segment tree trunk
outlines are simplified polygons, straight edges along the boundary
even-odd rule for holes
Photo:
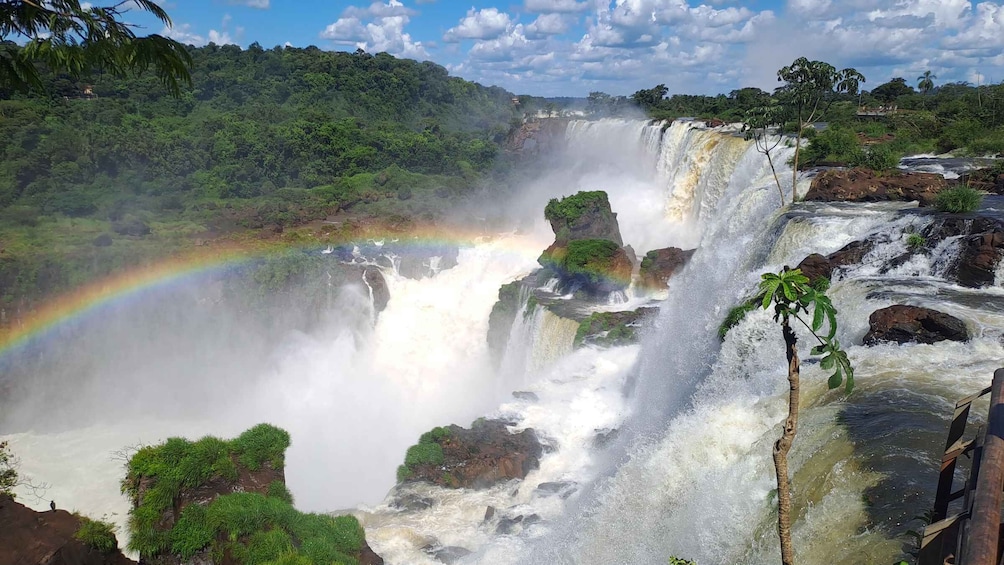
[[[793,168],[792,177],[793,181],[792,190],[792,203],[797,202],[798,201],[797,188],[797,181],[800,150],[801,133],[803,128],[802,115],[802,108],[799,106],[797,117],[796,127],[798,128],[796,134],[796,143],[795,152],[793,160]]]
[[[770,154],[769,151],[766,154],[777,188],[778,188],[781,204],[782,208],[785,204],[785,201],[781,184],[779,179]],[[793,198],[794,200],[794,193]]]
[[[797,339],[789,324],[789,319],[785,317],[782,323],[782,330],[786,346],[786,352],[788,363],[789,396],[788,405],[788,413],[781,438],[774,443],[773,458],[776,472],[778,491],[778,529],[783,565],[794,565],[794,556],[791,535],[791,493],[788,469],[788,457],[797,429],[799,394],[799,360],[796,347]]]

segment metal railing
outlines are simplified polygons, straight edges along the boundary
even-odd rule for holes
[[[999,565],[1001,560],[1001,503],[1004,496],[1004,368],[995,371],[991,386],[974,395],[961,399],[956,405],[942,459],[931,524],[925,528],[921,540],[918,565]],[[987,425],[979,428],[973,438],[968,440],[964,439],[972,402],[989,393],[991,397]],[[963,486],[957,490],[952,490],[958,459],[964,455],[972,455],[971,470]],[[948,516],[950,503],[963,499],[961,510]]]

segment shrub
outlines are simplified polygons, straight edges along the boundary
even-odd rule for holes
[[[748,300],[731,309],[719,327],[718,331],[718,335],[721,340],[724,340],[728,332],[742,321],[748,313],[758,308],[758,303],[754,300]]]
[[[607,194],[603,191],[590,191],[588,192],[580,192],[574,195],[563,198],[561,200],[551,199],[545,208],[545,218],[549,220],[562,220],[569,223],[573,222],[586,212],[597,207],[610,208]]]
[[[232,442],[234,450],[240,453],[239,461],[250,469],[255,470],[259,469],[264,462],[269,461],[275,469],[281,469],[284,465],[284,454],[290,443],[290,437],[287,431],[268,424],[259,424],[241,434],[237,439]]]
[[[977,190],[967,186],[960,186],[943,190],[937,194],[935,205],[937,209],[943,212],[956,213],[966,213],[974,211],[980,206],[983,198],[983,194]]]
[[[926,243],[926,238],[918,233],[910,233],[907,239],[907,246],[911,249],[917,249],[924,246]]]
[[[115,534],[115,527],[109,523],[97,520],[93,520],[84,516],[78,516],[80,523],[79,529],[75,532],[74,537],[86,545],[102,552],[109,553],[115,550],[118,546]]]
[[[444,453],[441,445],[437,443],[420,443],[410,447],[406,452],[405,465],[410,468],[420,465],[438,465],[444,463]]]
[[[294,501],[292,495],[285,484],[281,481],[277,480],[270,483],[267,492],[267,497],[277,498],[292,505]]]
[[[859,152],[851,161],[851,165],[869,168],[878,171],[893,169],[898,166],[900,156],[896,154],[888,144],[879,144],[870,147],[864,151]]]

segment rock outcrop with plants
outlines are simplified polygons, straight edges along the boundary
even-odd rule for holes
[[[449,488],[486,488],[498,483],[514,479],[523,479],[531,471],[539,467],[539,460],[542,454],[542,447],[532,429],[525,429],[517,433],[511,433],[507,421],[478,419],[467,429],[454,425],[446,427],[438,427],[422,435],[418,443],[407,450],[405,461],[398,469],[398,482],[425,482]]]
[[[135,562],[125,557],[119,549],[113,526],[109,524],[58,509],[51,511],[37,512],[17,502],[10,495],[0,494],[0,565],[134,565]]]
[[[129,461],[122,488],[132,503],[129,520],[130,548],[140,554],[141,562],[156,565],[175,565],[183,563],[221,563],[247,565],[274,562],[308,564],[378,565],[383,563],[366,544],[363,530],[356,517],[301,513],[295,509],[284,479],[284,454],[290,443],[288,432],[267,424],[259,424],[230,441],[208,436],[194,442],[179,438],[169,438],[165,443],[140,449]]]

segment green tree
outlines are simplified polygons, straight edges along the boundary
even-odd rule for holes
[[[797,200],[797,180],[802,132],[804,128],[824,115],[838,94],[856,94],[861,83],[865,82],[865,77],[853,68],[849,68],[838,71],[831,65],[822,61],[811,61],[804,57],[800,57],[791,64],[780,69],[777,74],[779,82],[784,84],[776,91],[784,104],[788,106],[791,116],[795,118],[797,129],[792,173],[793,191],[793,200]]]
[[[126,11],[134,7],[150,13],[169,27],[172,23],[166,12],[151,0],[133,0],[103,7],[91,6],[78,0],[3,0],[0,4],[0,38],[27,38],[27,44],[21,48],[6,40],[0,47],[0,86],[18,91],[39,90],[44,86],[36,64],[41,63],[54,70],[77,78],[98,69],[119,76],[132,72],[141,72],[151,69],[174,94],[178,94],[182,83],[191,84],[189,70],[192,60],[185,46],[173,40],[156,34],[140,37],[134,33],[135,25],[122,21]]]
[[[19,474],[20,459],[9,450],[8,442],[4,441],[0,443],[0,495],[15,497],[14,488],[21,487],[28,491],[36,500],[41,500],[48,488],[48,484],[36,484],[29,478]]]
[[[659,105],[668,93],[668,89],[664,84],[660,84],[652,88],[640,90],[631,95],[631,98],[637,105],[646,110],[653,108]]]
[[[932,90],[934,86],[933,79],[938,78],[930,70],[926,70],[924,74],[918,77],[918,89],[924,94],[928,94]]]
[[[749,110],[744,114],[743,129],[745,139],[754,141],[756,150],[766,156],[774,178],[779,194],[781,206],[785,206],[785,198],[773,160],[772,153],[780,144],[782,139],[783,127],[787,117],[785,108],[771,99],[767,104]]]
[[[807,328],[819,343],[811,351],[811,355],[821,355],[820,368],[835,371],[828,379],[828,388],[833,389],[844,383],[847,393],[853,389],[853,367],[835,337],[837,328],[836,310],[825,293],[810,286],[808,278],[798,269],[791,270],[786,267],[779,273],[763,273],[757,299],[765,310],[774,305],[774,320],[780,323],[785,344],[788,367],[789,396],[788,401],[788,414],[784,423],[782,435],[773,445],[773,454],[778,490],[778,529],[783,565],[794,565],[794,554],[791,536],[791,488],[788,467],[788,455],[797,431],[799,411],[800,367],[797,345],[797,338],[791,324],[792,319],[796,320]],[[829,328],[826,334],[817,333],[823,328],[824,321]],[[802,315],[808,316],[811,310],[811,323],[806,322]]]
[[[888,82],[878,86],[871,91],[871,95],[886,103],[891,103],[902,96],[916,93],[910,86],[906,84],[906,78],[897,77]]]

